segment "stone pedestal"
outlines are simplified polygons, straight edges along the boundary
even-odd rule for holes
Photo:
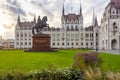
[[[50,42],[51,38],[50,35],[46,34],[34,34],[32,38],[33,38],[33,44],[32,49],[29,49],[28,52],[51,52],[56,50],[51,48],[50,47]]]

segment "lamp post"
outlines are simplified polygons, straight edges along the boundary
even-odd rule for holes
[[[119,55],[120,53],[120,31],[119,33]]]
[[[98,51],[98,47],[97,49],[98,45],[98,34],[96,33],[95,37],[96,35],[96,53]]]

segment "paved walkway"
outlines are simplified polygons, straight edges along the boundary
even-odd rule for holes
[[[115,54],[120,55],[120,51],[118,50],[98,50],[98,52],[103,52],[111,54]],[[94,49],[94,51],[95,51],[95,50]]]

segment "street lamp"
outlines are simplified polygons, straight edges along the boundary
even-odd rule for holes
[[[98,45],[98,34],[96,33],[95,37],[96,35],[96,53],[98,51],[98,47],[97,49]]]
[[[119,40],[119,46],[118,51],[120,56],[120,30],[118,36]]]

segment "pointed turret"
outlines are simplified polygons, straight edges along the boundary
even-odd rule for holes
[[[34,21],[36,24],[36,15],[34,15]]]
[[[82,11],[81,2],[80,5],[80,16],[82,16]]]
[[[97,17],[96,15],[95,22],[95,26],[98,26],[98,22]]]
[[[92,24],[94,27],[95,23],[95,13],[93,9],[93,15]]]
[[[20,23],[20,15],[18,13],[18,18],[17,23]]]
[[[95,13],[93,9],[93,16],[92,25],[94,26],[98,26],[98,23],[97,16],[95,16]]]
[[[62,15],[63,17],[65,13],[64,10],[64,3],[63,5]]]

